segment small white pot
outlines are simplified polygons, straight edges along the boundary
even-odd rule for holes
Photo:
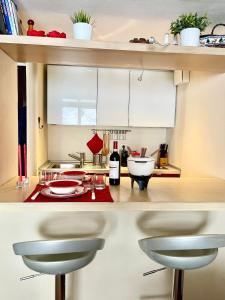
[[[151,157],[143,157],[145,158],[139,157],[134,157],[130,156],[129,158],[128,156],[128,169],[130,174],[134,176],[150,176],[152,173],[154,169],[155,161],[155,159]]]
[[[86,23],[78,22],[80,23],[75,23],[73,24],[73,28],[74,38],[76,39],[91,40],[92,30],[92,25]]]
[[[199,46],[200,44],[200,30],[197,28],[187,28],[185,29],[184,29],[180,32],[181,44],[183,46]]]

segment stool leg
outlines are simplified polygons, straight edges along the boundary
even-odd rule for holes
[[[62,275],[56,275],[55,278],[55,300],[65,300],[65,276],[64,274]]]
[[[133,190],[134,182],[134,178],[131,178],[131,187]]]
[[[183,289],[184,275],[184,271],[182,270],[175,270],[174,272],[174,276],[173,293],[173,300],[182,300],[183,298]]]

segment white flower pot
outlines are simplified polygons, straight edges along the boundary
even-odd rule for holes
[[[91,40],[92,30],[92,25],[88,24],[89,23],[85,23],[79,22],[81,23],[75,23],[73,24],[73,28],[74,38],[76,39]]]
[[[184,29],[180,32],[181,44],[183,46],[199,46],[200,44],[200,30],[197,28],[187,28],[185,29]]]

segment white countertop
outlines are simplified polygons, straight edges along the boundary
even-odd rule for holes
[[[33,190],[39,178],[33,177],[29,186],[24,189],[16,189],[16,179],[9,182],[0,188],[0,211],[15,211],[19,210],[24,211],[81,211],[178,211],[211,210],[225,210],[225,180],[213,178],[151,178],[148,189],[144,191],[139,191],[136,182],[133,191],[130,186],[130,178],[122,177],[120,186],[110,187],[111,193],[115,203],[88,202],[84,203],[80,202],[40,203],[25,203],[23,202]]]

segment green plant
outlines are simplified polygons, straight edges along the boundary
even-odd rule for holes
[[[86,23],[90,24],[91,22],[91,16],[84,11],[82,10],[78,10],[80,11],[75,12],[73,16],[72,15],[71,19],[73,23],[77,23],[81,22],[82,23]]]
[[[188,28],[199,28],[199,29],[201,32],[205,30],[205,29],[210,23],[206,14],[202,16],[198,16],[197,12],[195,13],[183,14],[177,18],[177,20],[172,22],[170,26],[171,35],[172,34],[175,36],[180,33],[183,29]]]

